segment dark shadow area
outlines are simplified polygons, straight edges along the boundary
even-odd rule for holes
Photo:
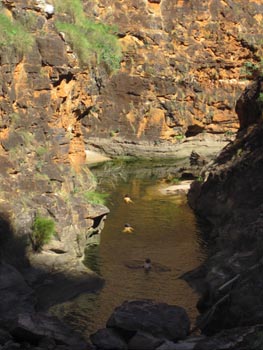
[[[105,215],[106,214],[101,214],[103,215],[100,215],[96,217],[93,219],[93,223],[92,227],[94,230],[99,228],[102,220],[104,219]]]
[[[36,347],[44,337],[51,337],[58,344],[64,344],[66,349],[88,349],[86,342],[77,334],[55,317],[48,314],[47,311],[52,305],[59,304],[72,299],[83,293],[94,293],[103,286],[103,281],[98,275],[87,272],[83,264],[83,270],[77,271],[78,273],[68,274],[51,272],[44,269],[32,267],[27,256],[30,243],[28,236],[25,232],[14,232],[9,216],[2,212],[0,215],[0,332],[4,331],[20,343],[26,343]],[[43,349],[47,348],[47,344],[44,344]]]
[[[99,245],[97,244],[92,244],[88,246],[85,251],[85,257],[84,264],[93,271],[97,273],[99,275],[101,275],[100,266],[101,264],[99,256]]]
[[[197,135],[203,132],[204,130],[204,128],[200,126],[196,125],[190,125],[187,130],[185,134],[186,137],[192,137]]]
[[[26,256],[26,251],[25,253],[27,242],[27,238],[24,236],[19,236],[15,238],[14,235],[13,230],[10,223],[8,215],[0,212],[0,258],[1,262],[6,262],[12,265],[18,269],[18,270],[22,270],[24,268],[29,267],[29,262]]]
[[[215,244],[215,240],[216,239],[211,236],[211,232],[213,227],[211,223],[207,220],[203,218],[202,218],[195,213],[196,222],[197,224],[198,242],[202,250],[204,251],[204,252],[206,256],[212,249]]]
[[[83,274],[83,276],[79,275],[75,277],[73,276],[67,276],[61,273],[48,273],[42,272],[42,274],[33,285],[34,290],[36,294],[37,298],[36,311],[45,311],[56,304],[60,304],[73,299],[83,293],[94,293],[103,287],[104,281],[100,277],[95,274],[89,275],[88,277]]]

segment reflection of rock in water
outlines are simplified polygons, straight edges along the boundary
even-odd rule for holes
[[[100,265],[99,252],[98,254],[99,249],[99,245],[95,244],[94,245],[90,245],[86,248],[85,253],[84,264],[93,271],[100,275]]]
[[[125,266],[131,269],[144,269],[144,260],[131,260],[129,261],[124,263]],[[151,262],[151,271],[160,272],[168,272],[172,270],[168,267],[159,263],[153,262]]]

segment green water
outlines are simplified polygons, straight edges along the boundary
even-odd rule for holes
[[[197,296],[187,283],[178,278],[181,274],[194,268],[199,265],[203,257],[203,253],[198,242],[199,237],[196,219],[187,203],[185,195],[164,195],[160,190],[168,185],[163,181],[163,177],[169,170],[161,168],[156,171],[147,168],[145,172],[135,164],[132,169],[111,170],[107,172],[98,170],[96,175],[100,184],[98,189],[111,193],[107,205],[111,209],[101,234],[100,245],[94,246],[87,250],[86,259],[86,264],[105,279],[105,285],[99,293],[82,295],[73,301],[55,307],[55,313],[87,336],[99,328],[103,328],[112,311],[125,300],[132,299],[147,298],[182,306],[186,309],[193,323],[197,313],[196,308]],[[140,267],[146,258],[150,258],[153,263],[153,268],[149,273],[145,273],[144,269]],[[122,232],[125,223],[129,223],[135,230],[131,233]],[[123,198],[128,192],[134,203],[126,204]]]

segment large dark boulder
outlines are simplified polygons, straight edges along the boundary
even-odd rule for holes
[[[127,350],[128,348],[127,344],[123,338],[116,330],[109,328],[104,328],[106,329],[101,329],[99,330],[90,337],[93,344],[100,349],[111,350]]]
[[[128,349],[136,350],[140,350],[142,349],[146,350],[150,350],[158,348],[163,342],[163,340],[148,333],[138,331],[129,341],[128,344]]]
[[[134,301],[126,301],[119,307],[117,307],[107,322],[107,327],[128,331],[138,332],[139,331],[149,333],[159,338],[164,338],[172,340],[184,339],[189,334],[190,326],[190,322],[187,313],[182,307],[171,305],[164,303],[159,303],[149,300],[136,300]]]
[[[87,343],[76,333],[70,329],[70,328],[55,317],[42,313],[32,313],[28,314],[24,313],[19,315],[18,319],[10,331],[11,335],[20,342],[34,343],[37,344],[43,340],[43,338],[48,338],[53,340],[57,344],[63,345],[67,348],[69,348],[72,350],[87,350]]]
[[[32,289],[28,286],[20,272],[10,265],[3,262],[0,265],[0,321],[3,325],[7,322],[15,320],[17,317],[18,313],[29,312],[34,312],[35,297]]]

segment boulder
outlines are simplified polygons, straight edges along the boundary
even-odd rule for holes
[[[201,167],[203,166],[207,163],[207,159],[203,156],[200,155],[200,154],[193,150],[191,153],[190,157],[189,158],[191,167],[192,166],[197,166]]]
[[[100,349],[111,350],[127,350],[128,348],[126,343],[124,339],[118,333],[116,330],[108,328],[104,328],[106,329],[101,329],[96,332],[96,333],[92,334],[90,338],[93,344]]]
[[[150,350],[155,349],[163,343],[163,340],[152,335],[151,334],[139,331],[132,337],[128,343],[128,349],[131,350],[139,350],[143,349],[146,350]]]
[[[1,346],[5,344],[7,342],[12,340],[13,338],[8,331],[4,330],[5,329],[0,329],[0,344]]]
[[[190,326],[190,322],[187,313],[182,307],[171,305],[164,303],[158,303],[151,300],[137,300],[133,301],[126,301],[119,307],[117,307],[107,322],[107,328],[113,328],[122,330],[138,332],[139,331],[145,332],[153,335],[159,338],[164,338],[174,340],[184,339],[189,334]]]
[[[13,326],[10,332],[14,337],[17,340],[21,342],[37,343],[43,340],[43,338],[47,337],[52,339],[58,344],[69,346],[71,350],[82,350],[87,349],[87,344],[78,334],[71,330],[68,326],[64,324],[55,317],[42,313],[25,313],[19,315],[17,322]]]
[[[27,284],[24,279],[22,275],[12,266],[8,264],[2,262],[0,265],[0,322],[12,321],[16,319],[18,313],[34,311],[35,297],[33,291]]]

